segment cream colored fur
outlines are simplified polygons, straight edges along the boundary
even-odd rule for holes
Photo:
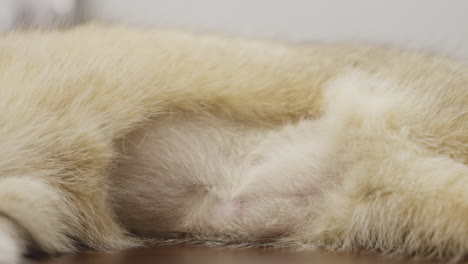
[[[269,243],[280,246],[353,250],[368,249],[426,256],[460,258],[468,253],[468,72],[468,68],[451,60],[407,52],[367,47],[332,45],[305,46],[242,40],[169,31],[157,31],[87,25],[69,31],[12,33],[0,39],[0,212],[7,217],[0,224],[0,252],[9,251],[8,259],[18,258],[27,246],[49,253],[73,252],[81,244],[97,250],[113,250],[143,244],[136,235],[196,241],[249,244]]]

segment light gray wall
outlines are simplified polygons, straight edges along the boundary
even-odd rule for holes
[[[207,30],[239,35],[285,39],[297,41],[344,41],[381,43],[404,47],[408,47],[439,52],[468,60],[468,0],[308,0],[132,0],[86,0],[90,5],[86,8],[90,17],[109,21],[124,22],[141,25],[160,25],[177,26],[200,31]]]
[[[17,6],[29,6],[28,12],[23,12],[32,24],[48,26],[90,19],[118,23],[126,23],[144,26],[159,26],[180,27],[198,31],[212,31],[235,35],[272,38],[296,41],[354,42],[377,43],[433,51],[461,58],[468,62],[468,0],[255,0],[0,0],[0,29],[7,30],[14,26],[11,3],[16,3],[16,12],[21,9]],[[50,6],[66,6],[74,2],[75,8],[68,13],[56,13]]]

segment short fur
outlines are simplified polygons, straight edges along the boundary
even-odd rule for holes
[[[30,247],[52,254],[77,251],[80,245],[99,250],[111,250],[141,245],[141,237],[244,244],[269,244],[302,248],[367,249],[426,256],[460,258],[468,252],[468,67],[448,59],[407,52],[370,47],[335,45],[289,45],[264,41],[249,41],[171,31],[159,31],[89,25],[66,31],[12,33],[0,38],[0,213],[0,259],[13,260]]]

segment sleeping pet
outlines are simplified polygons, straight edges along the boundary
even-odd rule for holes
[[[338,45],[293,45],[264,41],[249,41],[171,31],[85,25],[68,31],[11,33],[0,38],[0,263],[15,262],[32,249],[51,254],[73,252],[81,249],[114,250],[152,243],[182,242],[233,245],[265,245],[303,249],[356,250],[377,250],[384,253],[456,259],[466,257],[468,247],[468,67],[449,59],[408,52],[370,47]]]

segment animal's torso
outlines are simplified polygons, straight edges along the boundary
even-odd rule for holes
[[[184,234],[196,240],[248,243],[271,241],[279,245],[351,249],[364,248],[415,254],[453,257],[467,254],[468,170],[468,67],[450,60],[415,53],[367,47],[334,45],[305,46],[197,35],[187,33],[89,25],[68,31],[16,33],[3,37],[0,43],[0,212],[13,219],[0,227],[0,238],[6,235],[15,241],[21,236],[10,230],[15,222],[32,240],[12,245],[15,249],[29,243],[48,253],[76,251],[75,240],[94,249],[113,249],[137,245],[142,242],[126,233],[132,231],[139,235],[174,237]]]
[[[385,148],[396,148],[403,142],[415,150],[441,155],[450,155],[462,162],[466,159],[466,146],[458,147],[464,135],[461,127],[456,127],[451,131],[437,129],[450,123],[460,126],[466,117],[466,110],[443,104],[445,99],[456,103],[456,97],[439,92],[443,88],[436,88],[430,91],[414,87],[419,81],[399,79],[391,75],[373,75],[356,70],[343,73],[328,83],[324,97],[325,107],[320,116],[283,124],[270,126],[249,124],[209,115],[198,116],[175,114],[149,121],[118,143],[122,156],[117,163],[111,178],[116,211],[125,225],[135,232],[146,235],[177,237],[186,233],[199,238],[235,241],[278,241],[296,233],[323,209],[324,200],[346,181],[372,181],[372,175],[359,179],[356,175],[344,180],[344,173],[363,161],[378,164],[385,161]],[[452,118],[435,124],[426,121],[445,116]]]

